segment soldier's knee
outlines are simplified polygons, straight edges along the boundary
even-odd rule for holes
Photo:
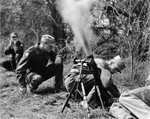
[[[32,83],[38,82],[36,83],[41,82],[42,82],[43,78],[38,74],[33,72],[31,73],[29,73],[26,78],[26,82],[29,83],[31,82]]]
[[[72,74],[67,74],[69,75],[65,78],[64,83],[65,86],[68,92],[70,92],[73,87],[73,86],[75,82],[76,74],[74,73],[70,73]]]
[[[32,82],[37,81],[41,81],[42,79],[43,78],[39,75],[34,75],[32,78]]]
[[[70,78],[67,78],[64,82],[64,84],[68,92],[70,92],[73,86],[74,81],[71,81]]]

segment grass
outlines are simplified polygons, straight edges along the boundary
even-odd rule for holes
[[[54,93],[54,87],[53,89],[54,80],[50,79],[41,84],[38,90],[38,94],[31,94],[29,90],[28,90],[26,95],[24,96],[20,95],[19,90],[19,85],[14,72],[9,72],[4,69],[0,67],[0,119],[82,119],[87,118],[87,115],[86,110],[82,109],[76,102],[71,102],[73,101],[69,100],[69,104],[71,105],[71,108],[66,107],[63,113],[61,113],[61,110],[66,99],[66,96],[67,92],[63,91],[64,92]],[[149,67],[148,62],[138,63],[138,61],[136,65],[135,63],[136,68],[137,68],[134,73],[134,78],[132,82],[131,81],[131,70],[130,63],[127,63],[127,68],[121,73],[123,74],[115,74],[113,77],[114,82],[118,87],[121,93],[127,90],[135,88],[144,85],[145,80],[146,76],[150,73],[148,69]],[[104,110],[98,108],[96,109],[90,109],[91,119],[109,119],[107,112]],[[64,73],[65,76],[69,71],[71,69],[72,63],[68,63],[70,64],[65,64]]]
[[[19,93],[19,87],[18,82],[14,73],[5,71],[3,68],[0,68],[0,114],[0,118],[3,119],[50,119],[84,119],[82,118],[86,117],[86,111],[77,105],[77,104],[70,101],[69,102],[71,105],[71,109],[66,107],[63,114],[62,112],[61,114],[61,110],[64,102],[66,98],[66,92],[54,93],[53,90],[53,79],[47,81],[40,85],[38,92],[40,93],[32,95],[28,90],[28,92],[25,96],[21,96]],[[97,117],[93,118],[96,119],[96,118]]]

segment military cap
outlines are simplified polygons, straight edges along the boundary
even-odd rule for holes
[[[126,66],[124,62],[118,54],[117,56],[113,58],[113,59],[109,61],[110,66],[112,62],[114,66],[115,64],[115,69],[119,71],[117,72],[120,72],[121,74],[121,72]]]
[[[124,62],[119,55],[115,57],[114,57],[113,61],[117,64],[117,68],[120,73],[121,73],[121,72],[125,67],[126,69],[126,66]]]
[[[48,40],[50,43],[54,44],[55,42],[55,40],[53,36],[49,35],[43,35],[41,39],[41,41],[45,41],[44,42]]]
[[[9,35],[13,38],[14,37],[18,37],[18,34],[15,32],[13,32]]]

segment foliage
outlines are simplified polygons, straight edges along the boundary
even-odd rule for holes
[[[59,40],[58,37],[59,35],[59,38],[65,38],[65,36],[61,35],[65,31],[61,30],[58,31],[58,29],[63,29],[63,25],[62,24],[61,19],[58,13],[56,13],[55,6],[55,2],[51,0],[50,1],[48,0],[42,1],[44,0],[12,0],[14,1],[6,0],[2,0],[1,3],[1,30],[2,28],[1,35],[2,33],[1,37],[7,37],[11,32],[15,31],[19,33],[20,37],[20,38],[24,43],[26,48],[30,47],[32,45],[40,40],[41,35],[45,34],[49,34],[54,35],[54,36],[57,42]]]
[[[135,58],[142,57],[148,57],[146,55],[149,43],[149,9],[149,0],[142,0],[138,1],[134,0],[121,0],[117,1],[109,0],[106,1],[100,0],[93,8],[92,14],[94,19],[92,27],[93,31],[96,35],[95,41],[92,45],[93,50],[95,54],[99,55],[104,58],[110,58],[118,54],[123,57],[127,57],[133,54]],[[41,36],[46,33],[50,34],[54,36],[60,49],[66,46],[65,41],[69,35],[69,38],[72,33],[70,29],[68,29],[68,25],[64,24],[59,14],[56,9],[55,2],[54,0],[13,0],[14,1],[8,0],[2,0],[1,3],[1,39],[8,36],[12,31],[16,31],[20,33],[20,38],[24,43],[26,48],[27,48],[37,42],[38,42]],[[103,24],[108,20],[109,24]]]
[[[146,59],[148,51],[149,43],[149,32],[150,34],[149,27],[149,10],[148,12],[149,7],[148,5],[149,1],[145,0],[140,1],[130,0],[119,1],[107,0],[103,9],[100,17],[101,19],[96,22],[93,27],[94,30],[96,34],[99,38],[98,43],[97,45],[99,49],[99,53],[100,55],[103,49],[106,53],[103,53],[109,55],[115,54],[114,55],[118,54],[125,58],[125,57],[129,57],[129,56],[134,54],[134,58],[139,59]],[[106,26],[107,25],[101,25],[103,20],[109,20],[110,23]],[[113,53],[109,53],[110,49],[112,50],[110,51],[114,51]],[[97,20],[99,17],[98,15]],[[106,52],[107,49],[108,52]],[[96,51],[97,53],[97,48]]]
[[[150,18],[149,11],[150,7],[149,4],[150,4],[148,0],[137,0],[139,1],[133,0],[117,0],[119,1],[113,0],[107,0],[106,2],[105,0],[105,5],[103,8],[101,16],[101,20],[97,20],[100,21],[95,23],[93,29],[97,32],[95,32],[98,37],[99,37],[96,46],[94,46],[96,54],[100,55],[100,57],[107,58],[111,58],[115,55],[119,55],[124,58],[129,58],[130,56],[130,63],[129,68],[131,68],[131,74],[129,78],[131,79],[131,82],[134,81],[135,72],[136,72],[141,69],[135,64],[140,63],[147,61],[147,63],[149,58],[150,32],[149,27],[150,23],[149,18]],[[109,24],[105,25],[101,25],[103,20],[109,20]],[[141,74],[143,73],[139,73],[137,74]]]
[[[91,10],[92,17],[93,19],[93,23],[91,27],[95,35],[91,44],[91,47],[93,51],[95,56],[105,59],[109,59],[117,55],[119,55],[124,58],[132,57],[130,59],[131,64],[130,66],[132,70],[132,74],[131,78],[134,78],[133,73],[136,68],[136,62],[141,61],[147,61],[149,56],[150,32],[150,14],[149,16],[150,9],[150,5],[149,7],[150,2],[147,0],[109,0],[103,1],[105,0],[99,0],[97,4],[95,4]],[[55,0],[1,0],[1,7],[0,11],[1,17],[1,40],[0,44],[1,48],[1,55],[9,40],[8,36],[11,32],[15,31],[19,33],[19,38],[24,42],[25,49],[29,47],[39,41],[41,35],[46,34],[50,34],[54,36],[56,40],[58,46],[60,50],[63,54],[64,61],[68,62],[72,59],[77,56],[84,57],[83,49],[79,50],[74,41],[74,36],[68,24],[64,24],[63,20],[57,11],[55,4]]]

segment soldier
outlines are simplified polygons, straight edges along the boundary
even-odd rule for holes
[[[121,73],[122,70],[126,67],[125,64],[120,57],[121,56],[117,56],[112,59],[113,60],[108,61],[102,60],[104,59],[96,58],[94,59],[100,72],[100,78],[105,89],[108,90],[111,95],[115,98],[119,98],[120,94],[120,93],[116,85],[113,83],[112,78],[112,74],[119,72]],[[88,103],[92,102],[92,101],[94,97],[95,92],[94,79],[93,75],[90,74],[86,76],[84,80],[85,89],[87,94],[87,101]],[[65,86],[68,91],[69,92],[70,92],[77,77],[79,73],[79,71],[78,69],[80,65],[76,64],[78,65],[74,65],[70,72],[65,79]],[[81,104],[84,108],[84,102],[81,102]],[[107,93],[106,91],[105,93]]]
[[[24,94],[26,93],[27,87],[26,85],[29,84],[30,91],[33,93],[37,90],[38,86],[43,82],[54,76],[55,76],[55,91],[59,91],[59,90],[63,85],[63,63],[62,58],[60,54],[58,54],[58,50],[56,45],[55,44],[55,38],[50,35],[43,35],[40,42],[34,46],[32,46],[24,52],[24,54],[19,63],[16,70],[17,74],[17,77],[19,81],[20,87],[20,91]]]
[[[11,38],[9,43],[7,47],[4,52],[6,56],[7,55],[10,55],[9,60],[7,60],[3,62],[2,63],[1,65],[5,68],[10,71],[14,71],[16,69],[16,65],[17,65],[22,56],[24,51],[22,43],[18,40],[18,34],[14,32],[10,34]]]

